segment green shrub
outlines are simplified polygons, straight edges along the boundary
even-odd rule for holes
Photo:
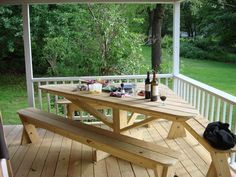
[[[234,54],[228,53],[230,52],[225,51],[225,49],[221,47],[220,46],[218,42],[213,40],[209,38],[199,38],[193,39],[195,38],[189,39],[184,38],[186,39],[181,39],[180,52],[181,57],[196,59],[207,60],[219,61],[224,62],[236,62],[236,55]]]

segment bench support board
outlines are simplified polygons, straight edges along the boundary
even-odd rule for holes
[[[169,139],[173,139],[181,137],[186,137],[186,132],[184,127],[181,123],[177,122],[172,122],[172,124],[167,137]]]
[[[39,142],[40,138],[34,125],[30,124],[26,122],[21,118],[22,123],[24,127],[22,134],[21,141],[21,145],[31,143],[35,143]]]

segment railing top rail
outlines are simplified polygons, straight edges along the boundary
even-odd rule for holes
[[[112,76],[89,76],[73,77],[53,77],[37,78],[33,78],[32,81],[35,82],[45,82],[62,81],[70,81],[85,80],[100,79],[142,79],[146,78],[146,75],[116,75]],[[158,77],[161,78],[171,78],[174,76],[171,74],[158,74]]]
[[[181,74],[179,74],[173,77],[175,77],[181,79],[194,85],[197,87],[198,87],[209,93],[213,94],[218,97],[220,97],[220,98],[233,104],[236,104],[236,97],[232,95],[220,90],[208,85],[193,79],[188,77]]]

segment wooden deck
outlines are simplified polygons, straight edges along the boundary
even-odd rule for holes
[[[45,130],[39,128],[39,132],[42,139],[40,143],[28,145],[20,146],[20,142],[22,127],[21,125],[10,125],[4,127],[5,134],[7,139],[13,170],[16,177],[24,177],[28,176],[33,177],[39,176],[48,177],[62,177],[66,176],[71,177],[145,177],[154,177],[153,171],[137,166],[123,160],[111,156],[95,164],[91,163],[91,159],[92,149],[89,147],[76,142],[69,139]],[[150,128],[140,128],[131,130],[130,133],[135,133],[137,131],[142,132],[144,140],[148,141],[174,149],[181,151],[182,155],[180,161],[176,167],[176,174],[180,177],[202,177],[206,175],[211,159],[209,154],[189,133],[186,138],[180,138],[173,140],[166,139],[168,130],[169,130],[171,123],[165,120],[160,120],[152,123]]]

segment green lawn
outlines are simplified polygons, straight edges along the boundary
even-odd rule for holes
[[[20,122],[16,113],[17,110],[22,108],[27,107],[27,95],[26,90],[25,77],[20,75],[0,75],[0,109],[2,113],[3,119],[4,124],[16,124]]]
[[[236,79],[235,75],[236,71],[236,64],[230,64],[211,61],[201,60],[197,60],[181,58],[181,73],[195,79],[222,90],[231,94],[236,95]],[[25,80],[25,76],[13,75],[0,75],[0,109],[2,112],[5,124],[16,124],[20,123],[20,122],[16,113],[17,110],[22,108],[27,107],[27,97]],[[148,68],[150,65],[150,60],[151,56],[149,47],[143,47],[143,54],[145,58],[144,65]],[[167,53],[163,50],[163,59],[169,61],[171,57],[167,55]],[[142,71],[143,74],[147,71]],[[36,101],[37,103],[37,96]]]
[[[181,58],[181,73],[192,78],[202,82],[219,89],[236,96],[236,64],[231,64],[218,62],[202,60],[196,60]]]
[[[236,96],[236,64],[225,63],[212,61],[182,58],[180,60],[181,65],[180,66],[180,73],[202,82],[219,89]],[[143,55],[145,58],[145,64],[150,64],[151,56],[151,51],[150,47],[143,47]],[[166,54],[168,53],[164,50],[163,50],[163,58],[164,62],[165,62],[172,60],[172,57]]]

